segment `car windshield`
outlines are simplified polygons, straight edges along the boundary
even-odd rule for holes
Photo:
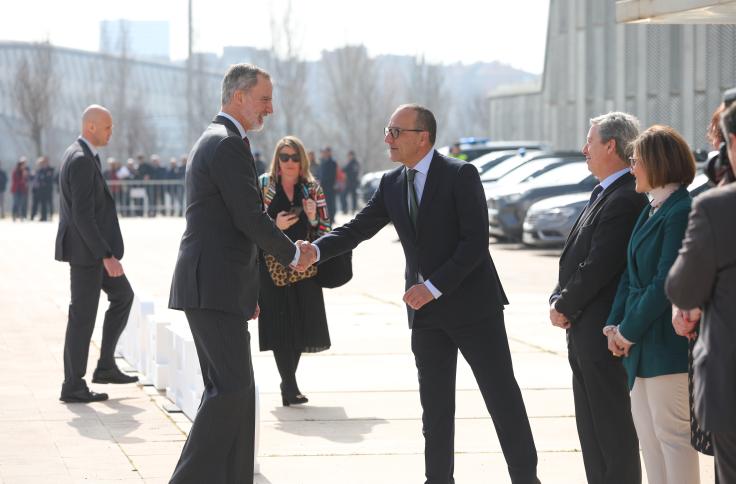
[[[500,151],[488,153],[470,162],[472,164],[478,169],[479,173],[482,174],[508,159],[518,155],[517,149],[512,151]]]
[[[531,180],[536,184],[550,186],[572,184],[576,184],[581,182],[590,176],[590,173],[585,162],[574,162],[554,168],[535,177]]]
[[[498,182],[507,185],[517,184],[527,180],[541,170],[550,165],[561,161],[561,158],[543,158],[541,159],[533,160],[523,164],[513,169],[509,172],[498,179]]]
[[[529,161],[527,156],[523,157],[519,156],[515,156],[503,161],[487,171],[481,176],[481,181],[494,181],[505,175],[520,165]]]

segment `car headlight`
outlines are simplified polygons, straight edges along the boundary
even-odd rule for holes
[[[553,223],[563,222],[576,214],[577,212],[575,208],[569,207],[559,207],[534,213],[534,215],[537,220],[542,220],[546,222]]]

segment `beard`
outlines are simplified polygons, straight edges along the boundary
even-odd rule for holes
[[[265,116],[263,115],[256,115],[254,118],[251,128],[247,131],[257,132],[261,131],[264,127],[265,123]]]

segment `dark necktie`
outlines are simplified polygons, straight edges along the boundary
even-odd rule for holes
[[[248,153],[251,154],[251,146],[249,140],[247,136],[243,137],[243,140]]]
[[[98,168],[101,172],[101,162],[100,158],[98,154],[95,154],[94,157],[95,160]]]
[[[592,192],[589,200],[588,207],[592,205],[594,203],[598,196],[603,190],[603,189],[602,185],[598,184],[599,185],[596,185]]]
[[[415,169],[407,169],[407,179],[409,194],[409,214],[412,224],[416,229],[416,225],[418,214],[418,203],[416,191],[414,183],[415,176],[417,172]]]

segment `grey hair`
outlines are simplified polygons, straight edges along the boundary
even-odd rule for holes
[[[616,140],[616,153],[622,161],[627,161],[631,154],[631,144],[635,138],[639,135],[640,125],[639,120],[634,116],[630,114],[621,112],[609,112],[609,113],[596,117],[590,119],[591,126],[597,126],[601,140],[605,143],[612,139]]]
[[[270,75],[264,70],[254,65],[245,63],[235,64],[230,66],[222,82],[222,90],[221,101],[222,105],[228,104],[231,100],[235,92],[239,90],[247,91],[257,84],[259,75],[270,80]]]

